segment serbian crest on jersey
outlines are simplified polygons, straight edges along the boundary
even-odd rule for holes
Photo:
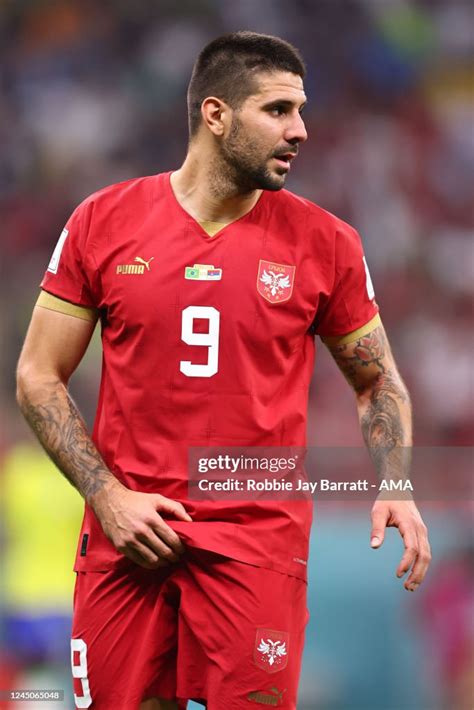
[[[254,660],[256,665],[269,673],[274,673],[284,669],[287,665],[289,649],[289,633],[267,629],[259,628],[257,631],[254,652]]]
[[[289,300],[292,294],[296,266],[280,264],[260,259],[257,280],[257,289],[260,295],[271,303],[281,303]]]

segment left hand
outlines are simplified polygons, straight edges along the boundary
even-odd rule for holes
[[[401,577],[411,569],[410,573],[403,586],[408,591],[415,591],[424,579],[431,559],[431,552],[428,537],[427,529],[413,500],[398,500],[394,501],[382,500],[376,500],[373,506],[371,514],[372,521],[371,540],[372,549],[378,549],[383,543],[386,527],[397,527],[403,540],[405,551],[396,572],[397,577]]]

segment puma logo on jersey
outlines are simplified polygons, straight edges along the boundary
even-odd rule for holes
[[[134,260],[137,264],[131,264],[117,265],[116,270],[116,274],[144,274],[146,268],[146,271],[150,271],[150,264],[154,257],[149,258],[151,259],[146,260],[139,256],[136,256]]]
[[[150,264],[154,257],[152,257],[147,261],[144,259],[138,256],[136,257],[135,257],[134,261],[144,265],[148,272],[150,269]]]

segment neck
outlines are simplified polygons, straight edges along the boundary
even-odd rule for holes
[[[191,145],[184,162],[180,169],[171,174],[171,185],[176,198],[182,207],[195,219],[199,221],[210,221],[228,223],[238,219],[250,211],[255,205],[262,194],[262,190],[251,190],[244,192],[238,188],[231,176],[229,168],[215,153],[211,159],[203,159],[203,155],[208,155],[215,152],[203,150],[203,146]]]

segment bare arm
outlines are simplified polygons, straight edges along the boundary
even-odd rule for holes
[[[157,494],[147,494],[130,491],[118,481],[106,465],[90,437],[85,424],[67,389],[69,379],[81,360],[91,339],[95,324],[89,321],[36,306],[18,365],[17,380],[17,398],[21,410],[43,447],[64,475],[78,490],[95,512],[106,534],[118,550],[142,566],[160,566],[163,562],[162,557],[173,562],[183,550],[182,544],[177,536],[158,514],[158,510],[171,514],[183,520],[191,519],[180,504]]]
[[[364,439],[373,460],[380,480],[408,480],[411,458],[412,432],[411,406],[408,392],[397,369],[383,326],[380,325],[368,334],[353,342],[341,345],[328,345],[329,349],[338,366],[355,392],[359,418]],[[426,528],[415,504],[412,500],[387,501],[380,498],[375,502],[372,512],[372,523],[371,544],[375,549],[382,544],[386,527],[397,526],[405,544],[405,553],[397,570],[397,576],[402,577],[411,567],[411,573],[405,583],[406,590],[414,591],[424,578],[431,558]]]
[[[412,442],[412,428],[411,407],[408,393],[395,364],[383,326],[379,326],[371,332],[352,343],[329,347],[330,351],[338,366],[356,394],[357,406],[363,437],[373,459],[380,481],[386,477],[405,480],[408,476],[410,462],[409,453]]]
[[[118,482],[108,469],[90,438],[83,420],[67,389],[69,379],[83,357],[92,336],[96,323],[42,308],[36,307],[19,361],[17,373],[17,399],[22,412],[47,453],[65,476],[87,501],[92,503],[95,495],[103,488]]]

